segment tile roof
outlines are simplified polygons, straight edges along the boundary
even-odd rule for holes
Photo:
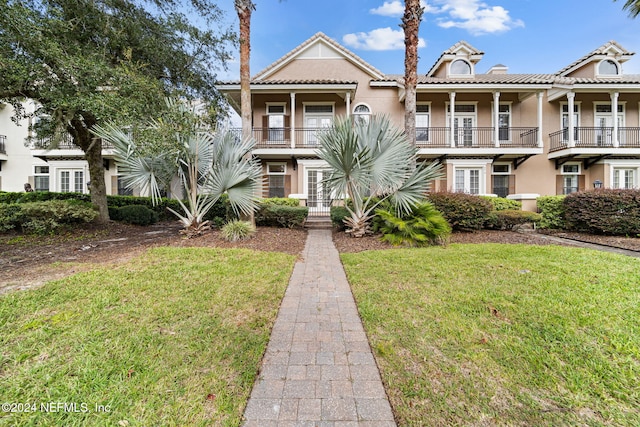
[[[280,79],[276,80],[252,80],[251,83],[253,85],[319,85],[323,84],[328,85],[349,85],[353,84],[357,85],[359,83],[356,81],[343,80],[331,79]],[[239,85],[241,81],[227,81],[223,82],[220,82],[220,84],[227,85]]]
[[[562,75],[566,73],[582,63],[587,61],[594,56],[605,54],[609,48],[613,47],[621,52],[625,56],[630,56],[634,54],[633,52],[630,52],[625,49],[615,41],[611,40],[591,52],[587,54],[555,73],[557,75]]]

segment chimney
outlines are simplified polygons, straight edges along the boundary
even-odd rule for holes
[[[508,68],[508,67],[502,64],[497,64],[492,67],[488,70],[487,74],[493,75],[498,74],[507,74]]]

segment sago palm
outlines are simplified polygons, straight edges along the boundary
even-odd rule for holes
[[[417,148],[408,141],[404,133],[392,126],[387,116],[374,116],[367,122],[354,122],[350,118],[344,117],[338,118],[333,126],[319,136],[321,147],[318,152],[319,157],[328,163],[330,170],[329,176],[326,181],[334,194],[345,196],[351,201],[345,204],[350,216],[344,219],[347,230],[353,237],[360,237],[370,232],[369,223],[377,206],[384,200],[389,200],[400,214],[409,212],[412,206],[422,199],[429,188],[431,181],[441,176],[440,165],[417,162]]]
[[[184,233],[190,237],[200,234],[209,228],[209,222],[203,219],[223,193],[227,194],[231,205],[236,213],[250,214],[255,208],[261,181],[261,172],[259,163],[246,157],[255,143],[252,139],[241,142],[230,132],[221,130],[213,133],[201,131],[176,132],[174,149],[152,155],[142,154],[132,137],[112,124],[95,129],[96,135],[112,143],[119,170],[122,174],[126,185],[130,188],[138,188],[144,193],[149,193],[154,203],[159,200],[162,189],[167,189],[173,179],[178,178],[186,196],[186,204],[179,200],[183,213],[169,209],[179,220],[184,227]]]

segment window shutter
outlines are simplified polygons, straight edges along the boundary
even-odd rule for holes
[[[111,176],[111,194],[114,195],[118,195],[118,176]]]
[[[556,195],[563,195],[563,175],[556,175]]]
[[[515,194],[516,192],[515,186],[516,176],[514,175],[509,175],[509,184],[508,193],[511,194]]]
[[[578,191],[584,191],[585,189],[585,184],[586,180],[585,179],[585,175],[578,175]]]
[[[269,131],[268,124],[268,116],[263,114],[262,119],[262,125],[261,138],[260,138],[263,142],[268,140]]]
[[[290,141],[291,139],[290,119],[290,117],[289,115],[285,115],[284,118],[284,126],[285,128],[284,133],[284,137],[286,141]]]
[[[291,193],[291,175],[285,175],[284,180],[284,197],[288,197]]]
[[[262,189],[262,197],[265,198],[269,198],[270,187],[269,182],[269,175],[263,175],[262,182],[263,182]]]

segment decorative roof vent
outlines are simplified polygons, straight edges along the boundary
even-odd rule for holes
[[[500,74],[507,74],[508,70],[508,67],[502,64],[498,64],[493,66],[487,71],[487,74],[493,75]]]

